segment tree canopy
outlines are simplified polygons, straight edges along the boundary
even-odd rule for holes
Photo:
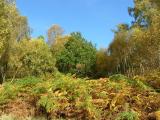
[[[79,33],[71,33],[71,34],[68,40],[64,45],[64,49],[62,51],[57,57],[57,61],[56,65],[61,72],[67,72],[76,73],[78,72],[82,74],[87,74],[91,73],[94,66],[95,66],[96,58],[96,50],[95,46],[93,46],[91,42],[89,42],[83,38],[81,34]]]

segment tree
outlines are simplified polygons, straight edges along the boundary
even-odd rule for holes
[[[42,35],[41,35],[36,38],[40,39],[45,40],[45,37]]]
[[[103,49],[99,49],[101,50],[97,51],[96,56],[96,76],[99,77],[104,77],[108,75],[109,69],[110,66],[108,65],[110,64],[109,57],[107,53],[107,50]]]
[[[153,16],[157,15],[160,13],[158,12],[160,9],[160,4],[159,0],[134,0],[134,6],[133,8],[129,7],[128,10],[130,16],[134,18],[134,21],[132,22],[133,24],[133,26],[138,26],[136,25],[143,27],[147,27],[151,25],[153,21],[152,20]]]
[[[129,35],[129,26],[126,24],[119,24],[116,31],[114,31],[115,34],[113,42],[109,45],[108,51],[110,59],[111,59],[110,64],[111,64],[110,68],[111,66],[111,71],[109,72],[116,73],[124,73],[126,71],[126,67],[128,67],[127,64],[127,51],[128,47]]]
[[[8,5],[7,5],[5,0],[0,0],[0,9],[1,7],[0,12],[0,84],[2,84],[2,83],[5,78],[5,72],[7,68],[8,57],[9,45],[11,33],[10,32],[10,23],[9,19],[7,15],[9,11]]]
[[[53,57],[49,47],[48,46],[43,39],[33,39],[31,40],[24,40],[17,43],[16,44],[14,48],[12,48],[11,53],[11,55],[9,63],[8,77],[13,77],[13,78],[17,76],[18,77],[22,77],[30,75],[36,76],[47,73],[48,72],[50,73],[54,71],[55,65],[55,60]]]
[[[54,43],[56,38],[62,35],[64,31],[60,26],[55,24],[56,25],[51,26],[48,31],[48,43],[50,46],[54,44],[52,43]]]
[[[56,57],[58,56],[56,55],[58,55],[64,50],[65,46],[64,46],[68,41],[70,38],[70,36],[66,36],[68,35],[64,36],[59,36],[54,40],[56,41],[51,47],[52,54]]]
[[[121,73],[126,74],[130,76],[133,76],[139,74],[143,75],[152,72],[150,71],[160,70],[160,57],[159,59],[160,51],[160,41],[159,37],[160,33],[159,28],[160,30],[160,21],[159,23],[160,15],[160,2],[155,0],[156,1],[150,0],[134,0],[135,5],[134,8],[129,8],[129,13],[134,19],[133,23],[129,28],[127,25],[123,24],[118,25],[118,29],[115,32],[115,36],[113,41],[110,45],[108,50],[111,60],[112,67],[111,68],[111,72],[114,73]]]
[[[134,24],[132,26],[132,36],[130,39],[130,43],[132,44],[131,48],[133,52],[132,51],[132,55],[131,59],[134,64],[133,67],[139,74],[143,74],[147,72],[147,71],[150,72],[157,69],[160,69],[160,63],[157,61],[160,61],[159,57],[160,45],[159,33],[160,33],[159,28],[160,30],[160,21],[159,23],[160,15],[160,1],[158,0],[134,0],[135,4],[134,8],[130,8],[130,15],[135,18]]]
[[[96,49],[92,44],[92,43],[85,40],[80,33],[71,33],[71,35],[68,40],[69,41],[65,43],[64,47],[65,47],[63,51],[57,56],[57,60],[56,65],[59,70],[60,71],[65,73],[72,72],[70,73],[75,73],[83,75],[89,75],[92,71],[95,66],[96,60]]]
[[[6,75],[5,75],[7,71],[10,53],[10,51],[14,44],[14,42],[16,42],[22,39],[28,38],[29,36],[29,29],[26,17],[21,16],[18,11],[16,7],[15,2],[14,0],[0,0],[0,35],[0,70],[0,83],[2,83],[5,78]]]

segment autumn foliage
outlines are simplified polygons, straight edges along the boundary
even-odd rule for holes
[[[17,8],[14,0],[0,0],[0,120],[31,120],[36,120],[67,119],[90,120],[160,120],[160,0],[134,0],[134,6],[128,8],[128,13],[133,19],[130,24],[123,23],[118,25],[114,31],[114,37],[108,48],[98,48],[88,40],[79,32],[73,32],[65,35],[62,26],[56,24],[51,26],[47,32],[47,40],[43,35],[33,39],[30,35],[31,30],[28,24],[27,18],[21,15]]]

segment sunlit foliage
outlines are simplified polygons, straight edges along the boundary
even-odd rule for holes
[[[55,61],[49,48],[47,44],[41,39],[35,39],[33,40],[24,40],[17,43],[15,45],[11,52],[11,55],[9,63],[9,67],[8,76],[11,75],[13,75],[9,77],[21,77],[30,75],[34,75],[36,76],[42,74],[44,74],[48,72],[50,73],[54,71]]]
[[[62,52],[57,56],[57,60],[56,65],[57,67],[61,72],[68,73],[68,72],[75,73],[83,75],[91,74],[92,71],[96,61],[96,49],[92,44],[92,43],[85,40],[80,33],[72,33],[68,40],[69,41],[64,44],[64,48]]]

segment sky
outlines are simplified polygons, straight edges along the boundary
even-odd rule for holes
[[[132,19],[128,14],[128,7],[132,7],[133,5],[133,0],[17,0],[17,7],[22,15],[27,17],[29,22],[29,26],[31,27],[33,31],[32,33],[32,37],[37,37],[41,35],[45,36],[46,38],[47,31],[52,25],[57,24],[61,26],[64,30],[66,35],[72,32],[81,32],[84,37],[89,41],[90,41],[98,47],[96,48],[107,48],[112,41],[114,36],[113,29],[116,29],[116,26],[121,23],[130,23]]]

